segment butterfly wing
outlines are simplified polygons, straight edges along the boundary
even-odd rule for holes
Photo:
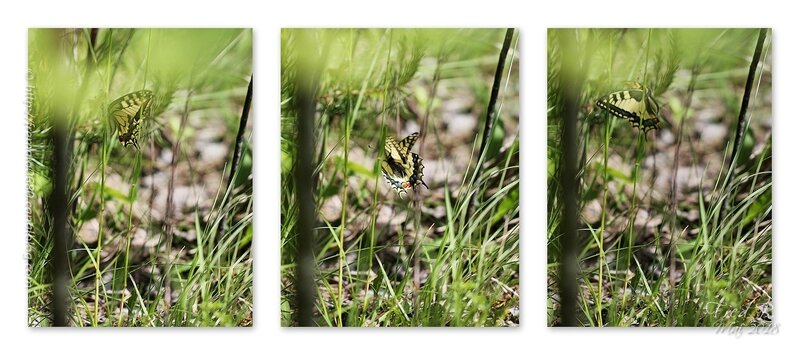
[[[132,144],[138,149],[139,148],[137,139],[142,121],[150,116],[153,97],[153,93],[148,90],[141,90],[120,97],[109,105],[109,113],[112,117],[117,125],[118,129],[118,140],[125,146]]]
[[[418,132],[414,132],[402,140],[398,145],[401,155],[406,156],[408,156],[408,154],[411,149],[414,145],[418,138],[419,134]]]
[[[645,97],[645,109],[647,113],[647,118],[658,118],[660,109],[658,104],[652,94],[648,89],[647,89]]]
[[[389,175],[393,176],[397,179],[404,179],[406,175],[406,156],[402,152],[401,148],[393,137],[387,137],[385,145],[385,152],[386,156],[384,162],[382,163],[382,167],[384,175]]]
[[[641,120],[639,113],[641,110],[643,102],[642,98],[644,97],[643,92],[639,90],[626,90],[624,91],[615,92],[597,101],[597,106],[598,106],[606,110],[615,116],[622,118],[634,120]]]
[[[386,138],[385,147],[386,160],[391,162],[393,164],[401,165],[405,165],[405,160],[406,158],[400,146],[394,138],[390,136]]]
[[[421,179],[424,166],[420,157],[417,154],[409,152],[418,138],[418,131],[401,140],[399,143],[392,137],[387,137],[385,144],[385,151],[386,157],[381,163],[382,172],[387,181],[398,193],[404,193],[410,188],[416,190],[416,186],[420,184],[425,184]]]
[[[658,129],[658,114],[659,110],[658,105],[648,90],[642,90],[632,89],[612,93],[596,102],[597,106],[609,112],[613,115],[624,119],[628,119],[635,127],[644,126],[645,131],[653,128]]]
[[[414,190],[416,191],[416,187],[421,184],[428,188],[427,184],[422,180],[424,167],[423,162],[421,157],[415,153],[411,153],[412,157],[413,167],[413,173],[410,178],[409,182]]]

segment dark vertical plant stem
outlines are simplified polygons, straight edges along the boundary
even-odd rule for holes
[[[298,210],[297,237],[295,261],[296,265],[295,283],[297,288],[295,303],[297,311],[296,315],[297,325],[304,327],[314,326],[314,303],[316,292],[315,257],[314,253],[316,218],[317,211],[314,197],[316,188],[316,177],[314,173],[316,162],[314,158],[315,148],[315,129],[316,99],[320,71],[327,55],[328,47],[327,42],[322,47],[322,55],[305,63],[301,63],[296,75],[294,98],[295,111],[297,115],[297,159],[294,174],[294,178]],[[317,44],[317,41],[309,41],[310,33],[303,32],[299,35],[300,48],[310,48],[309,44]]]
[[[482,157],[491,137],[492,131],[492,123],[493,123],[496,111],[496,105],[506,60],[510,47],[514,32],[514,28],[509,28],[506,32],[495,72],[493,84],[484,123],[483,135],[479,152]]]
[[[52,310],[53,316],[53,326],[60,327],[67,326],[67,291],[66,284],[68,265],[68,258],[67,254],[69,235],[69,230],[67,216],[67,205],[68,201],[67,184],[69,153],[67,146],[67,136],[64,119],[59,117],[56,120],[52,135],[54,147],[53,164],[53,176],[54,184],[50,199],[50,212],[53,223],[54,248],[50,258],[50,271],[53,288]]]
[[[245,131],[247,124],[252,101],[253,91],[253,76],[251,75],[242,111],[240,118],[239,127],[237,134],[231,167],[229,174],[228,183],[229,187],[233,182],[234,176],[239,166],[242,153],[242,148],[244,139]]]
[[[757,43],[754,52],[749,69],[748,75],[737,122],[737,127],[734,140],[733,149],[729,166],[731,170],[733,169],[741,147],[743,134],[746,127],[746,115],[749,104],[749,102],[759,60],[761,56],[763,48],[763,44],[766,36],[767,29],[763,28],[759,31]],[[723,186],[727,186],[733,174],[729,173]]]
[[[481,176],[483,161],[486,148],[491,138],[493,123],[495,117],[497,100],[498,98],[506,60],[511,44],[514,32],[513,27],[506,30],[502,48],[500,52],[487,109],[484,123],[483,134],[480,147],[478,154],[479,154],[476,166],[476,172],[475,176]],[[471,202],[469,205],[467,215],[469,219],[473,214],[478,192],[472,196]]]
[[[297,294],[298,326],[312,326],[315,288],[314,261],[313,245],[315,241],[314,232],[316,210],[313,191],[314,183],[313,177],[314,165],[313,155],[315,146],[314,127],[315,104],[313,99],[316,88],[316,83],[304,82],[298,85],[295,97],[298,115],[298,160],[294,178],[297,194],[299,212],[298,229],[297,282]]]
[[[559,30],[559,41],[562,51],[562,63],[560,76],[563,101],[561,110],[564,116],[561,141],[561,173],[560,177],[562,209],[559,230],[561,250],[559,280],[561,326],[576,326],[577,294],[577,152],[577,120],[579,105],[579,98],[581,83],[581,70],[577,61],[577,48],[573,30]]]
[[[227,184],[227,190],[229,191],[233,188],[234,178],[239,167],[241,158],[245,132],[249,116],[252,101],[253,85],[253,76],[251,74],[246,95],[244,102],[235,144]],[[229,217],[229,213],[225,213],[220,224],[220,235],[224,235],[227,229],[227,224]],[[230,193],[226,193],[220,205],[223,211]]]

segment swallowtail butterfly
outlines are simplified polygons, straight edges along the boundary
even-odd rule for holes
[[[117,125],[118,131],[118,138],[121,144],[126,147],[132,143],[139,150],[138,140],[137,140],[141,126],[143,120],[149,118],[151,114],[151,108],[154,96],[152,91],[146,90],[139,90],[125,95],[115,100],[109,105],[108,112]]]
[[[385,159],[381,162],[381,166],[383,175],[393,188],[399,193],[407,193],[408,188],[416,191],[416,187],[421,184],[428,188],[427,184],[422,179],[424,166],[419,155],[410,151],[417,140],[419,135],[419,132],[415,132],[398,142],[391,136],[387,136],[385,143]]]
[[[612,93],[596,101],[596,105],[617,117],[630,120],[634,127],[643,127],[646,133],[649,129],[659,129],[659,107],[650,90],[635,83],[635,88]]]

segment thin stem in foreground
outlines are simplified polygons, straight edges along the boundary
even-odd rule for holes
[[[749,106],[749,102],[758,64],[760,59],[767,30],[766,28],[760,29],[758,38],[749,69],[748,74],[738,118],[737,121],[737,127],[734,140],[733,151],[729,165],[731,169],[734,167],[742,144],[742,139],[746,125],[745,117]],[[727,186],[730,182],[730,178],[733,174],[728,174],[723,187]]]

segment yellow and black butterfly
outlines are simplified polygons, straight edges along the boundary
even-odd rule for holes
[[[628,119],[632,123],[634,127],[643,127],[645,132],[651,129],[659,129],[659,107],[650,90],[641,86],[640,84],[634,82],[634,88],[612,93],[596,101],[596,105],[601,108],[620,118]]]
[[[109,114],[113,119],[117,125],[118,131],[118,138],[123,147],[132,144],[139,150],[138,139],[140,128],[143,120],[149,118],[151,114],[151,108],[154,96],[152,91],[146,90],[139,90],[125,95],[115,100],[109,105],[108,110]]]
[[[392,136],[387,136],[385,143],[385,159],[381,162],[381,166],[383,175],[393,188],[399,193],[407,193],[408,188],[416,191],[416,187],[421,184],[428,188],[427,184],[422,179],[424,166],[421,159],[418,154],[410,152],[412,148],[419,136],[418,132],[414,132],[399,142],[397,142]]]

